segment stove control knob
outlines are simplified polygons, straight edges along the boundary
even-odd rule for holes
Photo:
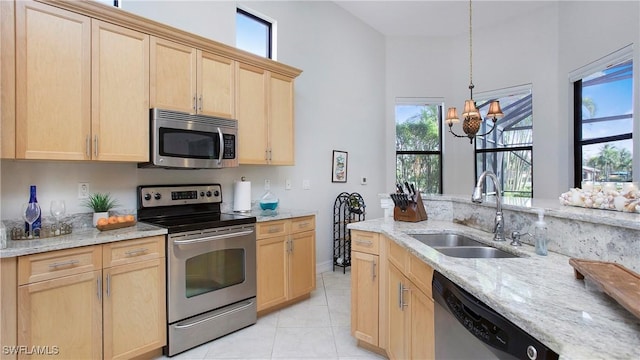
[[[148,201],[151,200],[151,195],[148,193],[144,195],[144,200]]]
[[[205,195],[204,191],[201,191],[200,193],[200,197],[204,197]]]
[[[220,195],[220,192],[217,190],[214,191],[214,196],[217,197]]]
[[[206,194],[207,197],[211,197],[212,196],[212,192],[211,191],[207,191]]]
[[[156,201],[157,200],[160,200],[162,196],[160,193],[155,193],[154,197]]]

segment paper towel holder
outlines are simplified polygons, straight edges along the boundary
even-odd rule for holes
[[[251,212],[251,182],[246,180],[244,176],[240,178],[240,182],[236,181],[234,191],[234,202],[233,211],[240,213],[247,213]]]

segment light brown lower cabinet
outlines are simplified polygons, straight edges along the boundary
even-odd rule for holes
[[[433,269],[424,262],[393,241],[380,234],[366,231],[351,230],[352,247],[351,280],[351,333],[358,341],[358,345],[379,353],[385,354],[391,359],[435,359],[434,315],[434,305],[431,289]]]
[[[259,315],[261,315],[308,296],[316,287],[315,230],[315,216],[306,216],[289,219],[264,222],[258,223],[256,227],[257,241],[257,308]]]
[[[388,254],[388,317],[388,343],[386,351],[390,359],[435,359],[434,314],[434,304],[431,289],[431,281],[433,274],[433,269],[394,242],[389,241]]]
[[[164,235],[140,239],[50,252],[25,256],[18,258],[18,289],[17,346],[30,350],[17,352],[18,358],[39,359],[51,358],[55,355],[67,359],[128,359],[162,347],[166,344],[165,265]]]

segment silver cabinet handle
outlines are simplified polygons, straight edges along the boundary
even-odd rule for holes
[[[98,155],[98,135],[95,135],[94,140],[94,155],[97,159]]]
[[[290,241],[291,252],[295,251],[294,250],[294,243],[293,239],[290,238],[289,243]]]
[[[192,105],[194,112],[197,110],[196,97],[196,95],[194,95],[192,99]]]
[[[355,240],[356,244],[358,244],[366,246],[372,246],[373,244],[374,243],[370,240]]]
[[[405,291],[409,291],[409,288],[405,288],[401,282],[399,284],[399,306],[404,312],[403,308],[407,306],[408,304],[407,305],[404,301],[404,293]]]
[[[269,159],[269,154],[268,156],[269,150],[267,149],[265,149],[265,161],[268,161]]]
[[[109,297],[110,295],[110,278],[111,280],[110,274],[107,274],[106,281],[106,296]]]
[[[201,112],[203,108],[203,98],[202,93],[199,97],[199,111]]]
[[[376,265],[377,265],[374,259],[372,262],[372,281],[375,281],[376,277]]]
[[[73,266],[77,264],[81,261],[77,260],[70,260],[68,261],[62,262],[49,264],[49,268],[54,269],[56,269],[60,267]]]
[[[89,158],[91,157],[90,148],[90,135],[87,135],[86,137],[85,144],[86,150],[86,154],[87,158]]]
[[[132,250],[125,252],[125,255],[130,256],[136,256],[140,254],[142,254],[148,251],[148,249],[146,248],[142,248],[138,249]]]

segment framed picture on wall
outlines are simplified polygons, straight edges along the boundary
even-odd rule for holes
[[[344,151],[333,150],[332,171],[332,182],[343,183],[347,183],[347,169],[348,153]]]

